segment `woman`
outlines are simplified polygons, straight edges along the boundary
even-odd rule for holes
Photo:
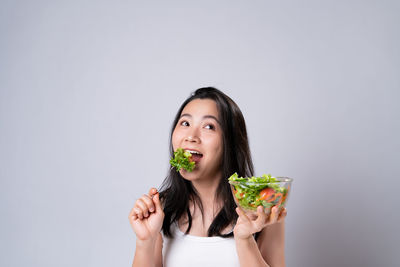
[[[286,210],[279,212],[278,207],[273,207],[270,213],[266,214],[261,206],[257,209],[257,218],[249,218],[241,209],[236,207],[227,178],[235,172],[244,177],[253,175],[253,166],[250,154],[245,123],[242,113],[234,101],[216,88],[209,87],[196,90],[181,106],[173,123],[170,146],[171,154],[179,147],[192,152],[195,168],[191,173],[181,169],[178,173],[172,167],[164,182],[160,193],[154,188],[137,200],[129,215],[129,219],[137,238],[133,267],[153,266],[163,267],[198,266],[239,266],[243,267],[272,266],[285,266],[284,249],[284,221]]]

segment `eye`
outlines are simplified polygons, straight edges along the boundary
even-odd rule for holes
[[[184,120],[185,121],[181,121],[180,124],[182,126],[189,126],[189,123],[188,122]]]
[[[216,127],[212,124],[207,124],[204,128],[211,130],[214,130],[215,128]]]

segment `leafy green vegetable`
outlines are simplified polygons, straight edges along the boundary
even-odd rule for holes
[[[174,158],[171,159],[170,162],[171,165],[176,168],[177,172],[179,172],[182,168],[189,172],[193,171],[193,170],[195,166],[195,162],[191,160],[192,155],[191,154],[191,153],[181,148],[178,148],[174,153]]]
[[[239,177],[237,173],[235,173],[230,177],[228,179],[233,188],[233,192],[238,203],[243,208],[252,210],[256,210],[257,206],[263,205],[266,209],[278,204],[282,207],[284,205],[287,197],[288,189],[284,187],[280,186],[280,182],[269,174],[267,175],[265,174],[260,177],[255,177],[255,176],[247,178]]]

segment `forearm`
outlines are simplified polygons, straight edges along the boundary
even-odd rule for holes
[[[264,260],[259,249],[257,244],[253,236],[251,236],[246,239],[236,238],[235,239],[237,252],[240,264],[240,267],[270,267]]]
[[[157,242],[157,238],[149,240],[144,241],[140,240],[136,240],[136,248],[133,262],[132,267],[161,267],[158,262],[156,258],[155,256],[154,258],[156,244]]]
[[[266,227],[262,230],[257,240],[257,244],[261,253],[270,266],[277,267],[285,267],[285,234],[284,222],[280,222]]]

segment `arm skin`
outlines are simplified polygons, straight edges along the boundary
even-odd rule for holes
[[[241,209],[237,209],[239,216],[237,223],[234,230],[234,234],[239,261],[241,267],[285,267],[284,242],[284,218],[286,214],[285,208],[278,216],[278,209],[273,209],[269,216],[263,214],[262,209],[258,210],[258,218],[253,220],[249,219]],[[253,233],[261,231],[257,241],[254,240]]]
[[[162,208],[157,189],[151,188],[148,195],[144,195],[136,201],[128,217],[131,225],[136,235],[136,247],[134,259],[131,267],[162,267],[162,248],[163,242],[161,233],[160,233],[164,217],[164,213]]]
[[[131,267],[162,267],[162,245],[163,241],[160,233],[155,240],[148,240],[144,241],[140,240],[137,240],[136,245],[136,249],[133,263]]]
[[[262,255],[265,260],[270,266],[277,267],[286,267],[285,260],[285,229],[285,225],[284,221],[282,221],[277,223],[270,225],[264,228],[260,234],[257,241],[258,247]]]

